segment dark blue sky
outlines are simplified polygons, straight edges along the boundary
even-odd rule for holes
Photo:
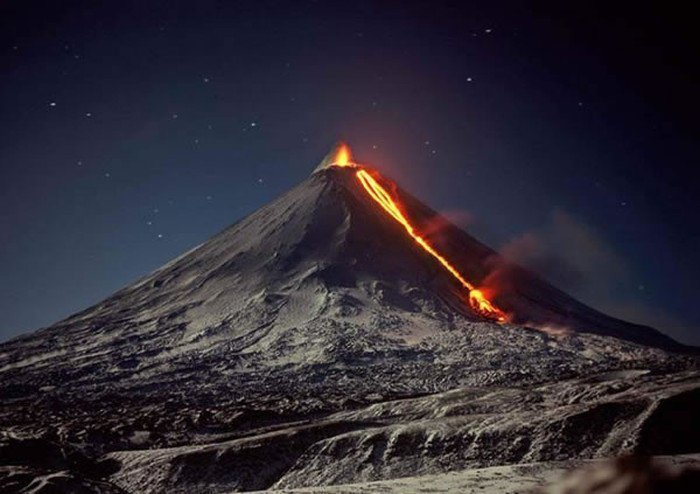
[[[656,327],[685,342],[700,343],[697,281],[700,277],[700,243],[698,232],[697,54],[689,13],[638,2],[608,6],[554,7],[542,2],[178,2],[46,2],[7,0],[0,5],[0,340],[52,323],[99,300],[241,218],[305,178],[337,139],[349,141],[358,160],[379,168],[424,201],[462,224],[480,239],[535,268],[563,288],[603,311]]]

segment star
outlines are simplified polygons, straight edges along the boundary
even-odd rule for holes
[[[92,116],[92,113],[90,112],[88,112],[84,115],[89,118],[90,117]]]
[[[53,101],[49,103],[49,106],[52,107],[56,107],[57,105],[57,103]]]
[[[104,175],[106,178],[110,178],[111,176],[112,175],[108,172],[107,171]]]
[[[250,125],[250,127],[256,127],[257,125],[257,123],[255,122],[251,122]]]
[[[204,83],[207,83],[211,80],[207,77],[204,77],[203,80]]]
[[[467,82],[471,82],[473,81],[472,77],[467,77]]]
[[[163,234],[160,234],[160,232],[157,236],[157,238],[161,239],[163,238]]]
[[[261,184],[264,182],[263,178],[258,178],[257,182]]]
[[[172,115],[172,119],[176,119],[178,118],[178,114],[177,113],[173,113]]]

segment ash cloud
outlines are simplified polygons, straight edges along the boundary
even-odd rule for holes
[[[494,287],[498,290],[507,290],[514,263],[535,272],[559,288],[601,311],[624,320],[653,327],[684,341],[690,341],[697,338],[691,325],[679,319],[662,308],[651,306],[630,295],[630,287],[633,282],[631,268],[625,260],[606,240],[598,231],[565,211],[555,210],[545,225],[539,229],[521,234],[504,244],[499,250],[501,257],[492,261],[492,271],[484,281],[485,285]]]
[[[539,230],[525,233],[511,240],[500,249],[500,253],[507,261],[524,266],[538,273],[563,290],[576,293],[581,297],[596,299],[613,296],[616,288],[629,279],[629,269],[623,257],[617,254],[614,250],[596,230],[563,211],[558,210],[553,212],[547,224]]]

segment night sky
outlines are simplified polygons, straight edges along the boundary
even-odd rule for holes
[[[700,276],[698,103],[697,40],[690,12],[668,10],[668,3],[612,2],[618,6],[553,7],[545,3],[453,2],[348,2],[62,1],[5,0],[0,7],[0,340],[55,322],[98,301],[250,213],[304,179],[338,139],[349,142],[358,161],[372,165],[486,243],[534,269],[581,300],[611,314],[656,327],[681,341],[700,344],[700,312],[696,309]]]

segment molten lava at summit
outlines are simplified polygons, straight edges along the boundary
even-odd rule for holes
[[[344,167],[351,165],[350,160],[350,152],[348,146],[344,144],[342,144],[336,155],[334,162],[335,166]]]
[[[345,144],[341,144],[332,166],[356,168],[356,176],[359,182],[370,197],[387,213],[402,226],[406,232],[420,247],[438,261],[441,266],[468,291],[468,301],[472,310],[483,317],[505,323],[507,319],[506,313],[493,304],[484,294],[471,283],[441,254],[418,232],[399,205],[398,199],[393,197],[379,182],[373,175],[375,175],[383,181],[388,181],[374,170],[370,172],[365,167],[351,161],[349,148]]]

